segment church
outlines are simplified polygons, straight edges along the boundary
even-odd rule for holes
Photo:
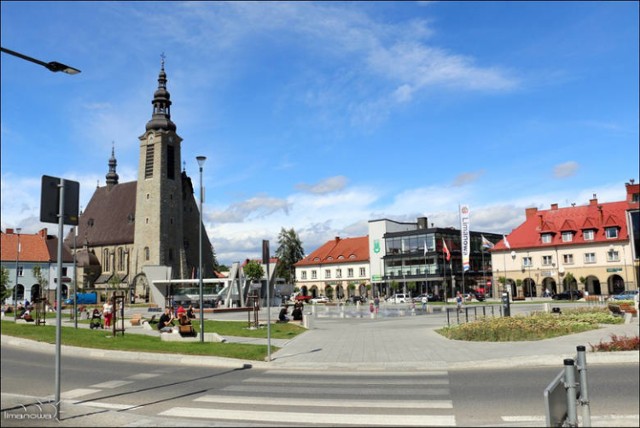
[[[139,138],[138,181],[120,183],[116,169],[117,163],[113,147],[104,186],[98,186],[84,211],[80,214],[77,235],[73,231],[65,237],[64,244],[76,254],[78,286],[79,291],[96,291],[103,296],[115,290],[126,291],[130,301],[149,302],[155,300],[150,286],[153,279],[198,279],[199,253],[199,233],[202,228],[202,250],[203,278],[213,278],[213,249],[201,219],[191,179],[181,167],[181,139],[171,118],[170,110],[171,104],[163,58],[158,78],[158,86],[153,95],[151,119],[147,122],[144,133]]]

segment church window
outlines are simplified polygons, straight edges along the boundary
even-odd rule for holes
[[[149,247],[145,247],[144,250],[144,257],[145,261],[149,261],[150,259]]]
[[[145,224],[148,224],[149,222],[149,218],[145,218]]]
[[[146,195],[146,199],[149,200],[150,199],[150,195],[148,192]]]
[[[173,146],[167,146],[167,178],[173,180],[175,177],[175,150]]]
[[[154,151],[154,146],[152,145],[147,145],[146,147],[145,170],[145,179],[148,178],[152,178],[153,176]]]
[[[168,253],[168,258],[170,262],[173,261],[173,253],[172,248],[169,248]]]
[[[170,219],[170,224],[172,224],[173,226],[174,220],[172,216]]]
[[[118,248],[117,257],[117,267],[118,271],[123,271],[124,269],[124,251],[122,247]]]
[[[109,262],[109,251],[108,249],[104,249],[103,252],[103,256],[102,265],[103,271],[107,271],[106,272],[110,271]]]

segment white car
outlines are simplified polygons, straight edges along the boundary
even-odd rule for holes
[[[405,303],[410,301],[410,297],[408,295],[404,294],[394,294],[394,295],[388,298],[386,302],[395,303]]]
[[[329,303],[329,299],[325,296],[318,296],[316,297],[311,299],[310,302],[315,304],[322,303]]]

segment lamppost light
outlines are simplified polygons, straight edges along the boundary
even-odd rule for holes
[[[48,63],[31,57],[12,50],[0,47],[0,50],[5,53],[12,55],[25,60],[42,66],[53,72],[63,72],[67,74],[74,75],[80,73],[81,71],[77,69],[61,63],[54,61],[48,62]]]
[[[206,157],[204,156],[197,156],[196,159],[200,167],[204,167],[203,166],[206,160]]]

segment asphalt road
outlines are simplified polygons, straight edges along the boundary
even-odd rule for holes
[[[2,385],[2,426],[335,426],[339,425],[440,426],[544,426],[543,390],[562,368],[543,367],[526,369],[476,369],[419,371],[414,373],[368,372],[297,371],[180,366],[172,364],[170,355],[165,363],[122,362],[91,358],[85,355],[64,358],[62,369],[62,423],[40,419],[12,419],[11,415],[26,413],[20,406],[35,403],[34,398],[52,397],[54,389],[54,357],[49,353],[31,352],[26,354],[11,346],[3,346],[1,351]],[[588,369],[593,426],[637,426],[639,413],[638,364],[618,365],[599,365]],[[27,406],[32,413],[37,412],[33,406]]]

